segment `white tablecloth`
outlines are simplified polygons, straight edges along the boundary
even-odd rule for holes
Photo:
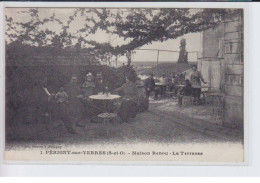
[[[99,100],[111,100],[120,98],[120,96],[118,95],[113,94],[109,94],[108,96],[104,94],[99,95],[101,94],[97,95],[93,95],[89,96],[90,99]]]
[[[157,86],[166,86],[168,84],[159,82],[154,84]]]

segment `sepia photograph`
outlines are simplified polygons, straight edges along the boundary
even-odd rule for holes
[[[244,9],[230,8],[181,8],[85,7],[5,7],[5,157],[5,161],[44,162],[138,162],[142,161],[170,163],[244,163],[244,129],[246,121],[244,119]]]

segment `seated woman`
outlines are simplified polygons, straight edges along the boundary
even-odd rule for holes
[[[78,83],[78,77],[75,75],[73,75],[71,79],[67,84],[65,87],[65,89],[68,95],[69,101],[69,113],[74,123],[78,126],[80,126],[80,121],[86,117],[83,115],[85,111],[84,108],[84,103],[81,101],[83,96],[82,93],[80,85]]]
[[[96,85],[95,84],[93,80],[94,79],[91,73],[89,73],[86,75],[86,79],[82,85],[83,92],[84,98],[88,98],[89,96],[94,94],[94,90]]]
[[[178,97],[178,104],[181,105],[182,105],[182,98],[185,96],[191,96],[192,94],[192,86],[189,80],[185,80],[185,85],[181,91],[180,90],[180,95]]]
[[[126,82],[120,87],[114,90],[115,91],[122,93],[123,98],[122,101],[118,114],[123,121],[128,122],[129,118],[135,118],[136,115],[138,111],[138,106],[137,102],[138,94],[138,90],[136,85],[134,82],[134,78],[130,75],[129,74],[126,78]]]
[[[90,120],[101,111],[100,109],[95,106],[97,106],[100,104],[95,104],[93,100],[92,102],[88,97],[94,94],[95,94],[96,85],[94,81],[94,77],[93,77],[92,73],[88,73],[86,76],[84,83],[82,85],[83,94],[83,98],[82,102],[84,110],[82,116],[88,119],[84,121],[86,121]],[[83,126],[86,124],[78,124],[78,126]]]

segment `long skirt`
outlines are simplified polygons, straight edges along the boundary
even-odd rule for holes
[[[193,92],[193,97],[198,98],[196,99],[200,99],[201,92],[201,88],[193,88],[192,91],[193,89],[192,94]]]
[[[118,114],[123,121],[127,121],[130,118],[135,118],[138,111],[138,106],[137,102],[136,102],[132,100],[123,99],[119,110]]]

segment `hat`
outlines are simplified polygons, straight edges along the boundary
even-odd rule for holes
[[[92,73],[90,72],[85,76],[92,76]]]
[[[194,64],[190,67],[193,68],[193,67],[197,68],[197,65]]]

